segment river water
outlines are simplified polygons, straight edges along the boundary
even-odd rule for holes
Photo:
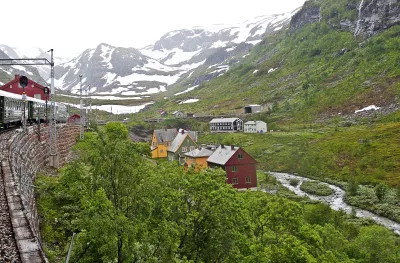
[[[277,178],[280,183],[291,191],[300,196],[306,196],[313,200],[321,201],[329,205],[332,209],[337,210],[342,210],[347,213],[351,213],[352,209],[355,209],[357,217],[369,218],[382,225],[388,228],[400,236],[400,224],[394,221],[387,218],[383,217],[362,209],[351,206],[345,203],[344,200],[345,191],[338,187],[324,182],[320,182],[330,187],[335,192],[329,196],[318,196],[306,193],[299,188],[301,184],[306,181],[317,181],[311,179],[299,176],[286,173],[268,172],[272,175]],[[290,185],[290,179],[295,179],[299,180],[299,184],[295,186]]]

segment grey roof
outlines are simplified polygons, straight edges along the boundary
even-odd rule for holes
[[[214,152],[207,160],[207,162],[223,165],[225,165],[228,160],[236,153],[239,148],[240,147],[233,147],[233,149],[232,151],[232,146],[228,145],[222,146],[222,145],[218,147]]]
[[[239,118],[214,118],[216,119],[212,119],[209,123],[216,123],[225,122],[229,122],[231,123],[239,119],[240,120]]]
[[[162,143],[166,141],[173,141],[177,133],[177,129],[160,129],[158,130],[154,130],[157,140],[158,143]]]
[[[172,152],[176,152],[179,148],[180,146],[183,142],[185,138],[189,135],[193,140],[195,143],[197,140],[197,132],[195,131],[184,131],[184,133],[180,132],[177,134],[175,138],[172,142],[167,151]]]
[[[262,121],[249,121],[245,123],[246,126],[246,124],[250,125],[250,124],[254,125],[258,123],[266,123]]]
[[[186,155],[184,156],[195,157],[208,157],[212,155],[214,151],[211,150],[206,148],[198,148],[194,150],[184,154]]]

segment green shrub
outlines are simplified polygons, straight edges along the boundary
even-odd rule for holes
[[[334,192],[335,191],[325,184],[313,181],[308,181],[310,182],[304,182],[300,185],[300,189],[305,192],[307,193],[316,195],[321,196],[328,196],[334,193]]]
[[[297,179],[294,178],[290,179],[290,185],[293,186],[297,186],[298,185],[300,181]]]

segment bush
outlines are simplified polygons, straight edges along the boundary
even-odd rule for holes
[[[290,185],[293,186],[297,186],[298,185],[300,181],[297,179],[294,178],[290,179]]]
[[[300,189],[305,192],[307,193],[316,195],[321,196],[328,196],[334,193],[334,192],[335,191],[325,184],[324,184],[317,182],[312,181],[308,182],[304,182],[300,185]]]

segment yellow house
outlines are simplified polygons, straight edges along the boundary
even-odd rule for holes
[[[151,148],[152,158],[166,158],[167,156],[167,151],[172,142],[176,136],[178,132],[177,133],[177,129],[161,129],[159,130],[154,130],[151,143]]]
[[[200,147],[196,149],[185,154],[185,165],[186,167],[195,166],[195,170],[200,170],[204,169],[208,167],[207,159],[212,155],[214,151],[206,148],[204,148]]]

